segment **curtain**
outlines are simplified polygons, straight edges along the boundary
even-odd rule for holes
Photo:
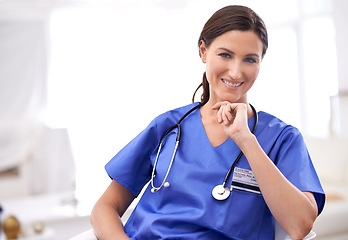
[[[36,118],[45,101],[47,61],[46,38],[46,32],[45,23],[41,21],[12,21],[4,22],[0,22],[0,113],[1,121],[12,121],[15,119],[25,119],[32,120]]]
[[[3,21],[0,22],[0,170],[10,168],[17,165],[18,162],[23,160],[30,150],[31,125],[36,121],[45,102],[46,82],[46,62],[47,55],[45,35],[46,36],[45,23],[41,21],[18,21]]]
[[[45,107],[46,101],[48,61],[48,19],[44,18],[25,19],[18,16],[17,20],[0,20],[0,172],[15,168],[19,168],[18,182],[28,187],[23,192],[33,194],[58,191],[71,190],[75,188],[75,167],[67,129],[52,129],[44,125],[40,117]],[[3,186],[11,189],[11,184],[8,184],[6,179],[0,179]],[[3,189],[1,198],[10,192]],[[16,191],[13,196],[20,196]]]

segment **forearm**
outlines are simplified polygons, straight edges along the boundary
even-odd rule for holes
[[[248,134],[238,143],[240,147],[247,159],[256,179],[266,202],[273,215],[286,232],[294,238],[303,237],[311,230],[313,223],[317,215],[317,207],[305,194],[295,187],[292,183],[287,180],[284,176],[268,157],[259,144],[255,136],[251,134]]]
[[[94,233],[99,240],[113,240],[111,239],[124,240],[129,239],[124,231],[123,224],[117,211],[111,206],[107,204],[101,202],[97,202],[92,211],[91,216],[91,223],[93,227]]]

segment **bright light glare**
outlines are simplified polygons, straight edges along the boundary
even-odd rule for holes
[[[330,116],[330,96],[336,95],[338,91],[337,60],[335,38],[335,30],[333,20],[328,17],[323,17],[305,21],[303,25],[303,51],[304,69],[305,67],[303,85],[306,93],[305,97],[306,111],[306,127],[308,132],[315,136],[328,136],[329,132]]]

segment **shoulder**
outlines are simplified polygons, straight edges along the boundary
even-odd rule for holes
[[[271,114],[261,111],[258,114],[259,118],[259,122],[258,127],[263,131],[270,131],[275,133],[290,132],[299,132],[299,130],[295,127],[291,125],[288,124],[282,120]]]
[[[262,111],[258,113],[259,119],[257,128],[257,132],[256,132],[259,137],[259,141],[263,142],[268,145],[269,144],[279,143],[284,142],[289,142],[298,141],[298,143],[303,142],[303,137],[301,133],[297,128],[293,126],[288,124],[282,120],[268,113]]]
[[[191,109],[199,104],[200,103],[193,103],[187,105],[172,109],[161,114],[154,118],[148,126],[147,129],[150,129],[155,130],[156,134],[157,132],[158,137],[161,137],[167,130],[169,128],[178,122],[179,119],[187,112]]]
[[[193,103],[170,110],[161,114],[154,119],[154,121],[159,122],[168,121],[168,120],[174,124],[187,112],[191,109],[199,104],[200,103],[197,102]]]

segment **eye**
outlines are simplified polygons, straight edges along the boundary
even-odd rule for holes
[[[220,53],[219,56],[221,56],[221,57],[230,59],[233,57],[228,53]]]
[[[257,63],[257,61],[253,58],[246,58],[244,61],[248,63]]]

